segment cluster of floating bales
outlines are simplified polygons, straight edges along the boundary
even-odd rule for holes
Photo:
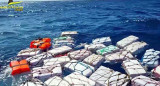
[[[31,78],[20,85],[23,86],[131,86],[129,85],[136,86],[160,86],[160,68],[158,60],[159,60],[160,56],[160,51],[157,51],[153,49],[145,50],[148,48],[148,44],[144,42],[139,41],[138,37],[132,35],[125,38],[117,42],[116,46],[112,45],[112,42],[110,37],[105,37],[94,39],[91,44],[84,45],[84,49],[74,50],[75,45],[75,41],[74,37],[78,34],[75,30],[70,32],[62,32],[61,36],[52,40],[54,41],[53,45],[53,49],[49,49],[45,52],[44,53],[41,49],[35,48],[31,48],[20,51],[17,56],[25,58],[28,62],[31,69],[30,74]],[[127,74],[122,73],[101,65],[104,62],[116,64],[117,63],[121,63],[124,70],[125,70]],[[145,51],[146,50],[145,54],[142,58],[141,63],[135,56]],[[145,66],[148,66],[153,68],[150,75],[146,72]],[[71,73],[67,75],[64,75],[65,71]]]

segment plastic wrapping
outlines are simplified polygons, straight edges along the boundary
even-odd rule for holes
[[[69,57],[76,60],[80,60],[80,61],[92,54],[91,51],[89,51],[85,49],[80,49],[82,50],[78,50],[68,53],[68,55]]]
[[[67,81],[62,79],[61,77],[55,76],[50,78],[44,82],[46,86],[70,86],[70,85]]]
[[[43,82],[42,82],[38,79],[32,78],[34,79],[28,80],[26,81],[21,84],[20,86],[45,86]]]
[[[89,44],[91,45],[86,45],[84,46],[86,50],[90,50],[92,52],[97,52],[95,51],[106,47],[104,44]]]
[[[64,65],[71,60],[70,59],[68,56],[60,56],[62,57],[55,58],[47,59],[43,61],[44,65],[44,66],[49,65],[55,65],[59,64]]]
[[[62,69],[60,64],[57,65],[45,66],[33,68],[31,73],[32,77],[39,79],[43,81],[44,81],[51,77],[56,76],[61,76],[62,74]]]
[[[112,43],[110,37],[104,37],[100,38],[97,38],[92,41],[93,44],[103,44],[107,46],[107,45],[111,45]]]
[[[69,36],[74,37],[72,36],[78,35],[78,32],[76,31],[64,31],[66,32],[62,32],[61,35],[62,36]]]
[[[66,80],[70,85],[71,86],[96,86],[96,83],[93,81],[82,75],[78,73],[74,72],[75,73],[72,73],[69,75],[65,77],[64,76],[64,80]]]
[[[142,60],[143,64],[148,66],[149,67],[155,67],[159,65],[159,61],[158,61],[160,58],[160,51],[157,51],[153,49],[149,49],[148,51],[147,49],[143,57],[142,56]]]
[[[134,42],[138,41],[139,38],[135,36],[131,35],[127,37],[119,41],[118,41],[116,45],[121,48],[123,48],[127,46],[128,45],[129,45]]]
[[[131,80],[132,86],[160,86],[160,82],[152,79],[148,77],[140,75],[141,76],[138,76],[134,78]]]
[[[147,48],[148,44],[144,42],[135,42],[125,47],[124,49],[130,52],[134,55],[136,55],[142,52]]]
[[[141,75],[146,75],[146,72],[139,62],[136,60],[126,60],[124,61],[123,61],[122,65],[125,70],[129,76],[130,75],[133,79],[133,77]]]
[[[129,77],[127,75],[123,74],[121,74],[121,73],[108,68],[103,66],[101,66],[88,78],[94,81],[100,85],[97,86],[126,86],[129,82]]]
[[[152,74],[155,76],[153,77],[160,78],[160,65],[158,66],[152,70]]]
[[[133,55],[129,52],[124,50],[120,50],[120,51],[115,53],[109,54],[105,56],[106,61],[113,62],[121,62],[127,59],[134,59]]]
[[[70,71],[74,71],[79,73],[85,76],[89,76],[95,71],[94,67],[91,66],[85,63],[75,60],[72,60],[64,66],[66,68],[64,69],[69,69]]]
[[[41,50],[38,48],[33,48],[35,49],[31,48],[27,48],[27,49],[22,50],[16,55],[19,57],[28,57],[36,55],[41,53]]]
[[[98,54],[103,55],[109,54],[119,51],[119,48],[113,45],[110,45],[106,47],[96,51]]]
[[[104,57],[100,55],[93,54],[89,56],[82,61],[96,68],[99,67],[104,60]]]

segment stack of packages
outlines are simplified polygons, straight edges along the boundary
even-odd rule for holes
[[[57,38],[54,38],[53,43],[54,43],[53,46],[55,48],[63,46],[68,46],[72,48],[75,47],[75,43],[74,38],[78,33],[75,31],[71,31],[69,32],[62,32],[61,36]]]

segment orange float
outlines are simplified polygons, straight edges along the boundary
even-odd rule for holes
[[[41,50],[45,50],[51,47],[51,39],[49,38],[38,38],[37,40],[33,40],[30,44],[30,48],[40,48]]]
[[[12,75],[21,74],[21,73],[30,71],[29,64],[28,66],[27,60],[23,60],[19,61],[11,61],[10,64],[11,69],[12,67],[12,72],[11,73]]]

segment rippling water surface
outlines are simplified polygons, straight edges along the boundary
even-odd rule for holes
[[[0,83],[5,86],[17,85],[16,81],[23,81],[22,76],[13,77],[6,71],[10,71],[7,66],[11,60],[15,59],[17,52],[28,47],[31,40],[32,40],[38,37],[48,37],[52,38],[56,37],[63,31],[72,30],[76,30],[81,34],[77,37],[78,43],[83,42],[82,43],[86,42],[90,43],[92,39],[99,37],[107,36],[111,36],[114,44],[119,40],[127,36],[132,34],[138,36],[142,40],[146,42],[150,45],[149,47],[160,51],[160,4],[159,0],[103,0],[95,1],[89,0],[87,1],[65,1],[43,2],[24,2],[21,4],[24,8],[23,12],[19,12],[12,10],[4,10],[0,9],[0,78]],[[0,5],[7,5],[7,3],[1,3],[0,1]]]

